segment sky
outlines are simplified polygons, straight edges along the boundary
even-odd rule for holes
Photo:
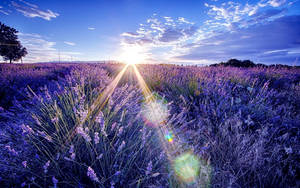
[[[139,55],[140,60],[146,63],[170,63],[192,65],[216,63],[234,58],[243,60],[250,59],[256,63],[300,65],[300,0],[256,0],[240,1],[200,0],[85,0],[0,0],[0,22],[17,29],[20,41],[28,49],[28,54],[22,61],[28,62],[69,61],[84,61],[121,60],[125,56]]]

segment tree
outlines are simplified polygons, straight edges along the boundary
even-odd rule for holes
[[[18,32],[17,30],[6,25],[0,22],[0,54],[3,58],[5,60],[9,60],[11,64],[12,62],[13,61],[17,61],[21,59],[23,57],[27,55],[27,49],[21,45],[20,40],[19,42],[17,34]]]
[[[254,67],[258,66],[251,61],[249,60],[243,60],[243,61],[235,59],[231,59],[226,62],[222,62],[218,64],[215,64],[209,65],[214,67],[219,66],[223,66],[228,67],[226,66],[235,67]]]

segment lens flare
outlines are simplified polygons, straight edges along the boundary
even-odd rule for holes
[[[169,115],[169,112],[166,104],[165,104],[161,101],[157,100],[146,103],[143,107],[142,111],[142,115],[146,123],[146,124],[151,126],[156,127],[160,125],[164,125],[166,122]]]
[[[210,181],[211,168],[209,162],[204,162],[198,158],[190,152],[185,153],[178,156],[174,158],[173,154],[181,147],[180,143],[182,143],[179,137],[176,137],[176,143],[174,139],[175,137],[172,131],[170,131],[172,126],[168,121],[169,114],[168,105],[167,101],[156,93],[151,92],[145,81],[139,71],[137,67],[133,64],[132,66],[134,70],[139,85],[145,98],[144,106],[142,108],[142,116],[145,121],[145,124],[154,127],[163,146],[164,151],[167,156],[169,161],[172,161],[172,166],[174,170],[177,177],[181,181],[188,184],[195,183],[197,187],[209,185]],[[173,144],[166,144],[171,143]]]
[[[176,174],[182,181],[186,183],[190,183],[195,182],[199,174],[200,163],[197,157],[192,154],[193,153],[187,152],[189,153],[185,153],[177,157],[174,162],[174,169]]]
[[[168,142],[173,143],[174,137],[173,133],[171,131],[167,131],[165,135],[165,138]]]

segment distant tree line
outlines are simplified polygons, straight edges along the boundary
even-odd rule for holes
[[[18,39],[17,33],[19,32],[17,30],[6,25],[0,22],[0,57],[1,55],[6,62],[8,59],[11,64],[13,61],[17,61],[19,60],[26,55],[27,55],[27,51],[25,47],[23,47]]]
[[[223,62],[215,64],[211,64],[210,67],[216,67],[220,66],[229,67],[242,67],[246,68],[257,67],[267,67],[284,68],[290,68],[295,67],[299,68],[299,66],[293,66],[278,64],[264,65],[266,64],[256,64],[253,62],[249,60],[243,60],[231,59],[226,62]]]

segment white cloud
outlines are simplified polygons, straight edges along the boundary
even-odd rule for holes
[[[7,15],[9,15],[9,14],[8,10],[4,10],[4,7],[0,6],[0,13]]]
[[[139,44],[157,46],[163,46],[174,45],[174,42],[181,42],[191,36],[197,31],[197,27],[192,25],[195,24],[182,17],[176,19],[167,16],[163,17],[158,17],[160,16],[153,15],[151,18],[147,19],[146,23],[140,24],[140,27],[134,32],[126,32],[121,34],[123,40],[123,44]]]
[[[63,61],[78,60],[81,53],[77,52],[74,52],[60,51],[55,48],[56,43],[55,42],[46,40],[45,38],[40,35],[36,34],[23,33],[19,33],[19,38],[23,46],[27,48],[28,54],[23,60],[25,62],[38,62],[57,61],[59,60]]]
[[[250,4],[250,1],[244,4],[230,1],[216,5],[208,3],[203,4],[208,8],[208,14],[210,18],[199,25],[182,17],[176,18],[168,16],[161,17],[157,15],[153,15],[144,23],[140,24],[136,31],[126,32],[121,34],[121,46],[125,46],[136,45],[147,50],[151,56],[152,60],[166,63],[170,62],[195,64],[200,63],[215,63],[219,61],[225,61],[231,58],[241,58],[250,59],[257,62],[270,62],[274,60],[280,63],[289,61],[300,53],[292,53],[289,46],[298,43],[293,38],[297,33],[297,25],[298,18],[285,16],[290,5],[282,0],[273,1],[267,0],[261,0],[254,4]],[[291,28],[284,28],[287,24]],[[292,28],[293,24],[296,27]],[[289,21],[286,19],[293,19]]]
[[[207,24],[215,27],[225,28],[224,27],[230,30],[233,28],[233,23],[239,22],[243,20],[248,17],[256,14],[259,8],[258,4],[252,5],[251,5],[247,3],[243,5],[239,3],[235,3],[230,1],[226,3],[222,3],[221,6],[211,5],[210,5],[206,3],[205,6],[209,8],[208,15],[209,15],[213,18],[208,23],[210,24]]]
[[[272,0],[268,1],[269,4],[274,7],[278,7],[282,5],[287,1],[285,0]]]
[[[22,13],[24,16],[32,18],[36,17],[40,17],[41,18],[49,21],[50,20],[53,18],[55,18],[60,15],[59,14],[54,12],[50,10],[49,9],[44,11],[45,10],[40,10],[38,6],[27,2],[23,0],[19,0],[19,2],[12,1],[12,5],[17,11]]]
[[[75,46],[76,44],[73,42],[64,41],[64,43],[71,46]]]
[[[179,23],[183,24],[181,23],[192,24],[193,25],[195,23],[187,21],[184,17],[179,17],[178,19]]]
[[[95,28],[93,27],[88,27],[88,30],[95,30]]]
[[[250,59],[258,63],[292,63],[296,58],[300,57],[299,44],[297,40],[300,36],[299,30],[300,26],[300,16],[285,16],[263,24],[253,25],[247,28],[240,28],[235,32],[224,32],[208,38],[203,39],[198,42],[198,46],[189,48],[190,50],[185,55],[176,57],[177,61],[187,61],[191,60],[195,61],[208,60],[213,60],[216,62],[225,61],[231,58],[246,59]]]
[[[28,2],[27,2],[24,0],[18,0],[21,2],[29,6],[34,8],[38,8],[38,6],[34,4],[32,4]]]
[[[211,28],[223,30],[226,29],[230,31],[233,31],[239,28],[244,28],[248,27],[253,24],[263,23],[272,19],[278,18],[278,16],[283,16],[284,11],[286,8],[286,0],[271,0],[267,1],[265,0],[261,0],[255,4],[251,4],[247,3],[243,5],[243,4],[230,1],[223,3],[220,5],[216,5],[205,3],[204,5],[209,8],[208,15],[212,18],[206,21],[206,25]],[[272,7],[282,7],[282,9],[275,9]]]
[[[299,38],[297,30],[299,30],[299,17],[289,17],[285,16],[288,8],[286,2],[282,1],[275,1],[261,0],[255,4],[244,3],[244,4],[228,1],[219,5],[211,5],[205,2],[210,18],[204,22],[200,27],[192,22],[183,17],[173,18],[168,16],[162,17],[154,15],[144,23],[140,24],[136,31],[123,33],[121,36],[122,40],[120,45],[137,45],[146,49],[152,56],[152,60],[166,63],[171,62],[191,64],[206,63],[214,63],[232,58],[250,59],[257,62],[268,63],[274,61],[273,63],[284,63],[292,61],[295,57],[300,55],[297,50],[291,51],[291,48],[296,49],[299,42],[294,38]]]
[[[6,15],[9,15],[9,13],[5,11],[0,9],[0,13],[2,13]]]
[[[159,39],[159,41],[164,42],[171,42],[176,41],[182,37],[183,37],[183,32],[182,34],[181,30],[178,30],[169,28],[164,31]]]
[[[138,38],[141,36],[137,33],[129,32],[125,32],[121,34],[121,36],[126,37]]]
[[[126,32],[121,34],[122,39],[121,44],[123,46],[128,46],[137,45],[141,47],[147,49],[150,54],[153,54],[152,59],[154,61],[160,60],[164,61],[168,61],[170,57],[186,52],[187,47],[183,47],[187,42],[193,38],[198,31],[198,27],[194,25],[194,23],[182,17],[177,18],[173,18],[168,16],[162,17],[155,15],[148,19],[147,18],[146,23],[139,24],[140,27],[134,32]]]

